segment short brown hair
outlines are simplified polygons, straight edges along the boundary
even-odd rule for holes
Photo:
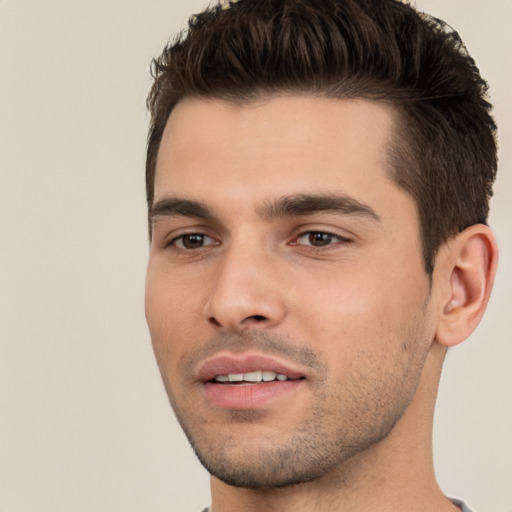
[[[147,149],[146,180],[148,208],[153,204],[156,161],[163,132],[173,108],[183,97],[206,97],[244,103],[270,94],[295,93],[337,98],[363,98],[385,102],[398,112],[394,142],[390,150],[390,170],[395,182],[410,193],[416,201],[420,215],[422,248],[426,271],[432,273],[436,252],[444,241],[473,224],[486,223],[497,166],[496,145],[496,127],[487,98],[488,87],[457,33],[442,21],[415,10],[408,3],[397,0],[241,0],[228,6],[214,6],[191,18],[188,30],[177,36],[152,63],[153,85],[148,98],[151,120]]]

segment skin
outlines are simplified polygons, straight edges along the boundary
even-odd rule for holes
[[[212,475],[212,512],[275,510],[367,511],[456,510],[436,485],[431,456],[431,426],[437,386],[446,346],[460,342],[477,324],[485,305],[489,287],[495,267],[495,243],[484,226],[469,231],[441,249],[432,280],[425,274],[421,251],[418,216],[414,200],[388,177],[387,150],[393,133],[394,113],[377,102],[284,96],[240,106],[218,100],[182,99],[169,118],[158,156],[146,294],[146,313],[156,357],[170,401],[194,449]],[[304,377],[292,391],[262,404],[240,410],[213,405],[196,373],[210,357],[235,354],[267,355],[298,371]],[[306,195],[315,208],[296,207]],[[472,303],[474,312],[469,319],[466,305]]]

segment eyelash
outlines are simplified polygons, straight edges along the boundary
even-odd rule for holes
[[[298,240],[305,237],[308,237],[309,244],[300,244],[296,242],[292,242],[291,245],[302,245],[316,250],[320,250],[323,248],[328,248],[334,245],[344,245],[348,244],[353,241],[346,237],[344,237],[338,234],[323,230],[311,230],[300,233],[295,240]],[[321,235],[329,239],[325,245],[313,245],[311,238],[316,235]]]
[[[188,251],[192,251],[213,245],[219,245],[219,243],[215,241],[212,237],[203,233],[197,232],[192,233],[186,233],[176,237],[171,240],[165,246],[174,246],[181,250]],[[204,239],[210,239],[215,242],[205,246],[203,243],[198,247],[193,248],[184,246],[184,240],[188,238],[189,240],[194,237],[201,238],[204,243]]]
[[[335,245],[347,245],[353,241],[350,239],[328,231],[322,230],[308,230],[300,233],[289,245],[296,246],[301,246],[308,247],[315,250],[320,250]],[[220,245],[213,237],[200,232],[195,232],[193,233],[186,233],[176,237],[166,244],[166,247],[173,246],[183,251],[193,251],[211,246]],[[200,238],[201,245],[194,247],[186,247],[184,242],[188,237],[189,240],[195,237]],[[325,244],[320,243],[320,245],[314,245],[311,237],[316,235],[320,235],[327,239]],[[298,243],[298,240],[307,236],[310,243]],[[213,243],[204,244],[205,239],[210,239]]]

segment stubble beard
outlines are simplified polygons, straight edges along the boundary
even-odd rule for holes
[[[240,449],[234,451],[229,433],[215,437],[205,436],[203,432],[194,432],[175,409],[177,417],[198,459],[211,475],[231,486],[252,489],[282,488],[307,483],[336,473],[338,484],[347,478],[349,469],[347,463],[352,457],[366,450],[386,437],[402,414],[397,415],[382,425],[366,425],[357,429],[357,437],[352,435],[349,428],[339,428],[334,436],[326,434],[323,424],[328,421],[332,421],[332,415],[327,411],[315,411],[315,418],[298,428],[288,440],[271,446],[256,439],[256,443],[265,445],[252,450]],[[249,413],[235,414],[237,423],[251,421]],[[228,424],[225,431],[229,431]]]
[[[308,416],[301,424],[292,426],[294,432],[286,432],[275,439],[261,438],[244,439],[242,445],[230,432],[230,427],[241,429],[244,423],[257,423],[259,411],[231,411],[229,419],[222,430],[210,431],[207,423],[190,407],[182,407],[177,404],[171,389],[167,390],[174,411],[197,457],[210,474],[231,486],[253,489],[280,488],[306,483],[336,473],[339,484],[349,476],[350,468],[348,461],[386,438],[406,410],[413,397],[420,379],[426,353],[414,359],[399,375],[381,370],[381,375],[377,377],[360,366],[357,373],[347,377],[333,389],[327,375],[316,384],[312,384],[314,401],[309,409]],[[267,348],[275,347],[275,340],[270,340]],[[260,346],[264,337],[258,334]],[[379,368],[373,367],[373,374]]]

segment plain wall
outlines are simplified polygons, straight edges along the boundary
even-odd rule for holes
[[[0,0],[0,511],[67,512],[105,512],[198,511],[209,502],[208,477],[192,453],[171,412],[154,361],[143,311],[144,272],[148,253],[144,188],[145,139],[148,122],[144,99],[150,86],[148,63],[178,29],[185,26],[188,15],[207,4],[201,0]],[[420,0],[418,6],[441,17],[457,28],[491,86],[491,95],[500,129],[500,171],[490,219],[501,247],[501,261],[494,294],[484,320],[472,338],[449,352],[442,380],[434,433],[436,468],[445,493],[464,498],[479,512],[512,512],[512,346],[511,342],[512,294],[512,109],[509,97],[512,86],[510,55],[512,48],[512,0]]]

